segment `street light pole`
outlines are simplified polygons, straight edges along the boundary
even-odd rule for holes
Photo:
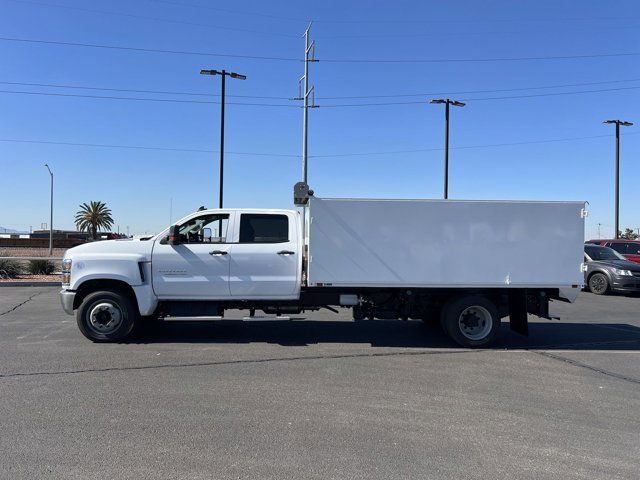
[[[616,135],[615,158],[615,235],[615,239],[619,239],[619,166],[620,144],[620,126],[633,126],[632,122],[623,121],[618,119],[613,120],[604,120],[604,124],[616,124]]]
[[[219,181],[219,208],[223,208],[223,194],[224,172],[224,133],[225,111],[226,78],[228,76],[236,79],[245,80],[247,76],[232,72],[228,72],[225,70],[201,70],[199,74],[206,75],[221,75],[221,113],[220,130]]]
[[[54,180],[53,174],[48,164],[44,164],[48,171],[50,175],[50,220],[49,231],[50,229],[49,236],[49,256],[52,256],[53,240],[53,191],[54,183],[53,178]]]
[[[430,104],[445,104],[445,138],[444,161],[444,199],[448,199],[448,193],[449,161],[449,135],[450,113],[450,105],[461,107],[465,106],[464,102],[448,99],[434,99],[430,100]]]
[[[444,173],[444,199],[448,199],[448,190],[449,156],[449,136],[450,114],[450,103],[447,99],[445,106],[445,150]]]
[[[220,114],[221,112],[220,127],[220,145],[219,176],[219,208],[223,209],[223,193],[224,171],[224,131],[225,109],[226,76],[225,70],[221,70],[221,107]]]

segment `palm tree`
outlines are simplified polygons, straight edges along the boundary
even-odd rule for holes
[[[96,240],[98,229],[109,230],[113,225],[113,219],[111,215],[111,211],[104,202],[96,201],[92,201],[88,203],[90,204],[84,203],[79,206],[80,208],[75,217],[75,224],[80,231],[85,231],[89,232],[92,239]]]

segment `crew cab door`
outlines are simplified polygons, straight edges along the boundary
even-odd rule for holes
[[[153,289],[158,298],[171,299],[226,299],[230,297],[229,283],[231,244],[227,240],[228,232],[232,232],[234,215],[222,212],[209,212],[192,217],[179,226],[179,245],[168,245],[166,237],[155,241],[152,256],[152,279]]]
[[[239,213],[236,218],[238,235],[238,242],[233,244],[230,269],[230,287],[232,297],[243,299],[291,299],[298,298],[302,265],[300,241],[298,237],[297,216],[292,213]]]

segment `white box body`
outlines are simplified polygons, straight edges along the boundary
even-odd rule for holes
[[[311,197],[309,204],[309,247],[308,286],[410,287],[489,287],[528,288],[551,287],[575,289],[584,282],[582,272],[584,233],[584,202],[473,201],[437,200],[326,199]]]

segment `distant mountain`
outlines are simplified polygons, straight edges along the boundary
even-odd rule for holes
[[[18,231],[16,230],[3,227],[0,226],[0,233],[17,233]]]

